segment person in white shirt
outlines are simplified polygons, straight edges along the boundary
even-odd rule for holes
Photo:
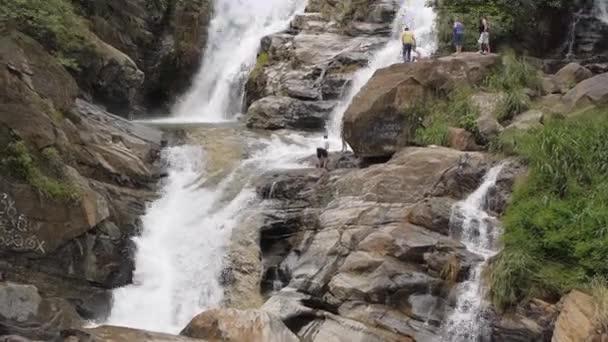
[[[323,147],[318,147],[317,150],[317,157],[318,159],[317,168],[322,168],[327,169],[328,167],[328,159],[329,161],[328,155],[329,145],[328,136],[324,135],[323,139],[324,139]]]

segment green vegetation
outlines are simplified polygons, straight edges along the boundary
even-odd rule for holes
[[[514,304],[528,298],[533,294],[538,291],[538,285],[541,281],[538,277],[538,273],[541,267],[539,263],[523,250],[506,250],[493,260],[487,276],[490,287],[490,296],[492,301],[499,310],[503,310]]]
[[[254,80],[258,78],[263,71],[264,67],[270,62],[270,59],[268,53],[264,52],[262,52],[258,54],[255,67],[254,67],[249,76],[249,80]]]
[[[448,131],[449,127],[456,127],[463,128],[477,136],[478,130],[476,121],[479,115],[479,109],[472,102],[470,97],[473,92],[472,88],[466,85],[458,85],[445,99],[441,99],[426,103],[415,110],[422,119],[422,126],[416,130],[415,138],[415,142],[422,145],[446,145],[448,141]]]
[[[553,120],[546,123],[544,128],[518,134],[510,147],[514,153],[524,158],[529,166],[529,173],[526,179],[515,187],[511,203],[503,220],[505,228],[503,253],[491,268],[489,277],[492,288],[491,296],[499,308],[507,308],[532,295],[556,297],[573,288],[582,286],[595,276],[608,277],[608,180],[608,109],[594,109],[565,120]]]
[[[51,51],[64,66],[74,69],[78,68],[75,58],[76,54],[86,46],[85,40],[87,28],[84,20],[75,13],[69,0],[5,0],[0,8],[0,22],[11,22],[20,30],[31,36]]]
[[[504,94],[497,106],[496,118],[501,122],[510,120],[516,115],[528,110],[530,106],[530,97],[526,94],[525,89],[529,89],[535,92],[540,91],[541,86],[541,82],[536,69],[527,63],[521,58],[516,56],[514,52],[511,51],[504,54],[502,58],[502,65],[491,75],[487,79],[485,83],[490,90]]]
[[[27,146],[22,141],[11,143],[0,152],[0,167],[3,173],[7,174],[18,180],[24,181],[44,194],[54,199],[65,201],[73,201],[79,199],[80,195],[79,189],[74,185],[60,178],[63,173],[63,165],[59,153],[53,148],[46,148],[42,153],[41,158],[37,158],[31,154]],[[42,170],[41,164],[46,164],[49,168],[54,169],[54,177],[47,176]]]
[[[560,20],[554,19],[567,15],[574,2],[570,0],[489,0],[485,1],[473,0],[441,0],[432,2],[438,15],[437,28],[440,43],[440,50],[453,51],[451,44],[453,25],[453,20],[457,19],[465,25],[465,51],[478,51],[478,27],[481,16],[487,16],[490,22],[491,36],[491,43],[494,47],[507,46],[521,48],[523,44],[523,49],[542,52],[554,46],[555,42],[548,38],[551,34],[559,36],[566,29]]]

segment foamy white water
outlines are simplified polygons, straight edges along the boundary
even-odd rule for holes
[[[256,56],[259,49],[261,38],[267,35],[287,28],[291,20],[296,13],[304,10],[307,0],[214,0],[214,17],[210,24],[208,42],[203,59],[201,68],[197,75],[192,88],[176,105],[173,111],[175,116],[179,122],[189,121],[194,122],[219,122],[231,120],[242,111],[243,93],[243,86],[249,73],[256,63]]]
[[[495,186],[497,178],[503,167],[503,163],[491,169],[485,177],[481,186],[466,199],[456,204],[452,210],[451,227],[452,235],[460,240],[467,248],[471,252],[480,256],[483,260],[473,267],[468,280],[460,284],[456,289],[459,296],[454,310],[447,321],[445,327],[447,341],[460,342],[476,342],[486,335],[489,328],[489,323],[483,314],[485,293],[485,289],[482,282],[482,274],[488,260],[498,252],[497,242],[501,233],[501,229],[498,219],[486,212],[486,198],[489,190]]]
[[[340,146],[342,142],[341,137],[342,124],[344,115],[353,99],[370,79],[377,70],[402,61],[401,53],[402,47],[400,37],[403,29],[406,25],[415,33],[417,40],[417,51],[421,53],[421,57],[428,57],[436,51],[438,42],[434,29],[436,14],[432,8],[426,6],[427,0],[404,0],[392,24],[392,35],[391,39],[382,49],[377,52],[371,60],[368,67],[361,69],[357,71],[351,83],[351,88],[341,102],[334,110],[331,116],[331,120],[328,124],[329,138],[333,145]]]
[[[608,24],[608,0],[595,0],[596,8],[598,12],[598,18],[603,22],[607,24]]]

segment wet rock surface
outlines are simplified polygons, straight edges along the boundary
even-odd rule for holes
[[[332,108],[331,101],[341,98],[348,89],[355,72],[367,65],[374,51],[380,48],[387,42],[391,32],[390,27],[391,19],[398,9],[395,3],[388,1],[375,1],[370,4],[333,2],[310,2],[306,13],[297,15],[291,24],[290,30],[263,37],[258,57],[258,63],[249,78],[246,87],[247,122],[250,127],[273,129],[287,127],[291,128],[323,130],[321,121],[327,118]],[[288,113],[285,118],[279,115],[278,108]]]
[[[339,169],[329,172],[311,169],[276,171],[263,176],[258,183],[258,197],[265,199],[258,211],[262,265],[261,290],[268,299],[262,309],[280,317],[290,330],[303,339],[320,342],[330,338],[342,341],[360,339],[372,341],[433,341],[438,338],[442,321],[450,310],[449,289],[456,283],[465,279],[470,267],[479,258],[466,251],[463,245],[449,237],[452,205],[477,188],[492,162],[484,154],[472,152],[467,153],[447,148],[419,148],[409,147],[395,154],[389,162],[362,169]],[[490,204],[501,210],[503,188],[507,192],[518,172],[505,171]],[[452,271],[450,277],[446,271],[450,267]]]
[[[2,144],[0,150],[0,272],[6,280],[32,285],[31,295],[22,296],[23,287],[6,295],[22,297],[32,307],[26,326],[20,326],[22,316],[9,315],[3,332],[43,339],[58,335],[58,330],[67,328],[63,313],[69,314],[72,323],[81,318],[92,319],[107,313],[110,304],[108,290],[131,282],[133,245],[130,239],[140,228],[139,217],[144,213],[146,202],[154,198],[160,167],[157,162],[162,138],[161,131],[130,122],[76,97],[79,91],[77,83],[65,69],[34,40],[19,32],[11,32],[0,39],[0,140]],[[96,80],[119,88],[123,91],[130,91],[131,87],[111,78]],[[122,69],[119,77],[130,77]],[[37,300],[36,287],[42,292]],[[11,323],[17,317],[17,323]]]

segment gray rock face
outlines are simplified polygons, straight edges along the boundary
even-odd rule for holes
[[[8,332],[31,339],[50,340],[58,338],[61,330],[76,327],[82,324],[79,317],[70,304],[63,300],[56,298],[48,299],[44,299],[40,296],[36,287],[31,285],[23,285],[5,282],[0,284],[0,332]]]
[[[390,35],[390,22],[397,9],[393,1],[379,1],[363,6],[358,3],[339,3],[319,1],[309,3],[308,13],[296,16],[292,23],[290,31],[273,34],[262,39],[260,54],[266,62],[257,66],[246,84],[246,103],[248,107],[247,119],[250,127],[273,129],[277,127],[292,127],[288,123],[294,121],[291,106],[283,105],[284,112],[275,113],[274,117],[285,116],[286,120],[278,119],[260,118],[260,112],[276,112],[269,108],[269,103],[277,102],[277,97],[283,98],[282,102],[300,103],[292,101],[295,99],[307,102],[303,110],[298,110],[298,122],[315,121],[314,129],[320,129],[319,121],[325,121],[328,116],[326,102],[341,98],[347,90],[356,71],[367,65],[373,51],[382,47]],[[287,123],[275,124],[280,121],[286,121]],[[309,128],[307,123],[304,128]]]
[[[451,209],[454,203],[476,189],[487,169],[489,161],[481,153],[466,153],[444,148],[405,148],[385,164],[374,165],[364,169],[340,169],[327,173],[317,170],[295,170],[274,172],[261,177],[258,187],[258,195],[265,200],[261,212],[261,247],[263,270],[262,289],[269,298],[262,309],[276,315],[301,338],[313,341],[324,341],[332,335],[337,340],[362,339],[366,341],[435,341],[442,321],[449,308],[447,289],[466,278],[471,265],[480,258],[467,252],[463,245],[449,237]],[[516,172],[506,173],[497,193],[507,193]],[[504,198],[487,205],[499,211]]]
[[[289,97],[282,97],[270,96],[261,99],[252,104],[248,112],[247,123],[247,127],[251,128],[266,129],[273,130],[286,128],[304,130],[322,130],[328,117],[336,103],[332,101],[305,101],[299,100]]]
[[[563,101],[567,105],[569,109],[580,108],[591,105],[600,105],[608,102],[608,73],[604,73],[585,80],[578,84],[563,97]]]

